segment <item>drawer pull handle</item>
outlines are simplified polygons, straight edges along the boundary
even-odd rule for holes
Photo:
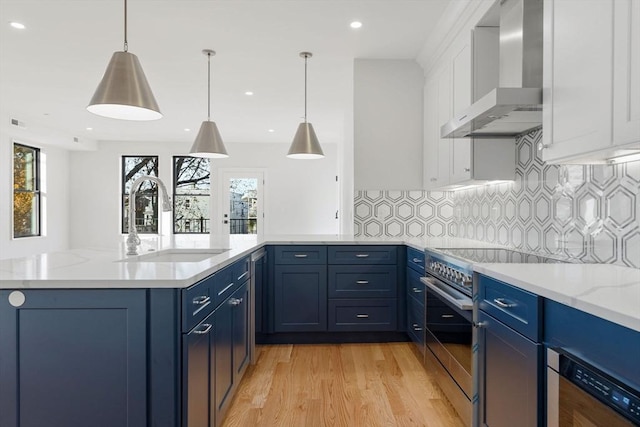
[[[299,258],[307,258],[308,255],[306,254],[294,254],[294,257]]]
[[[418,327],[420,326],[416,323],[415,322],[412,326],[413,330],[416,331],[421,331],[424,329],[420,327]]]
[[[236,279],[239,281],[243,278],[249,274],[249,273],[250,272],[246,271]]]
[[[202,305],[206,304],[210,301],[210,297],[209,296],[201,295],[203,296],[198,296],[194,297],[192,301],[194,305]]]
[[[414,258],[411,260],[415,263],[422,263],[423,261],[421,259],[417,258]]]
[[[422,290],[418,289],[420,288],[414,287],[413,286],[412,291],[415,293],[422,293]]]
[[[511,308],[516,306],[516,304],[514,303],[508,302],[503,298],[496,298],[493,300],[499,307],[504,308]]]
[[[356,317],[359,318],[367,318],[370,316],[367,314],[357,314]]]
[[[358,258],[365,258],[369,257],[369,254],[356,254],[355,256]]]
[[[356,284],[367,284],[370,282],[367,280],[358,280],[357,279]]]
[[[243,298],[230,298],[229,303],[232,306],[238,306],[243,303]]]
[[[228,284],[225,288],[220,291],[219,291],[217,295],[219,296],[226,292],[226,291],[234,285],[233,281],[232,283]]]
[[[441,318],[452,318],[455,316],[452,314],[445,314],[441,315]]]
[[[212,324],[203,324],[201,325],[205,328],[201,330],[194,330],[193,333],[195,334],[199,334],[203,335],[209,333],[212,327]]]

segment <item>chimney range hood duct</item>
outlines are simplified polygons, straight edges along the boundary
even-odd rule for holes
[[[441,138],[484,137],[488,138],[513,137],[540,127],[542,122],[542,86],[543,0],[502,0],[500,7],[499,50],[499,86],[480,98],[464,111],[455,113],[455,117],[441,127]],[[475,56],[483,53],[474,51]]]

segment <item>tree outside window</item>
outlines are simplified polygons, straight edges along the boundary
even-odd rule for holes
[[[122,156],[122,233],[128,233],[129,203],[129,197],[132,185],[135,180],[143,175],[158,176],[158,156]],[[144,181],[136,193],[135,222],[137,232],[141,234],[158,234],[158,189],[156,183],[149,181]]]
[[[174,195],[173,199],[174,205],[174,234],[189,233],[209,233],[210,229],[210,159],[180,156],[175,156],[174,161]]]
[[[40,181],[40,150],[36,148],[16,143],[14,143],[13,170],[13,234],[14,238],[41,236],[40,225],[40,208],[41,204]]]

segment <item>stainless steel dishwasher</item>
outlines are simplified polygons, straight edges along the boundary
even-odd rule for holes
[[[256,331],[262,331],[263,309],[263,293],[266,282],[267,251],[263,248],[251,253],[250,274],[251,272],[250,285],[250,304],[249,308],[250,312],[249,316],[250,324],[249,330],[250,350],[250,356],[251,364],[255,364],[257,357],[255,341]]]

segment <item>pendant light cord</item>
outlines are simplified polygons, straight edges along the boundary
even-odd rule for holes
[[[304,118],[305,124],[307,121],[307,65],[308,55],[305,55],[305,87],[304,96],[305,100],[304,111]]]
[[[210,120],[210,108],[211,100],[210,102],[211,94],[211,82],[210,84],[211,78],[211,66],[210,68],[211,53],[207,53],[208,61],[208,101],[207,118],[209,122]]]
[[[127,30],[127,0],[124,0],[124,52],[127,52],[128,50]]]

